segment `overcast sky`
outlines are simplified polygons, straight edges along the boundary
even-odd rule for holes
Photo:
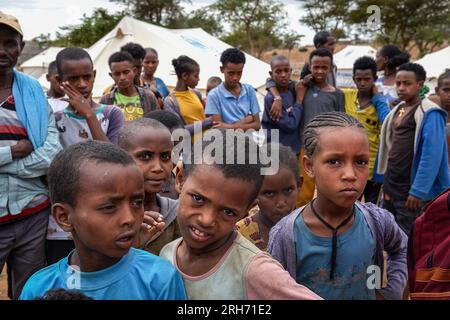
[[[105,0],[78,0],[74,1],[60,0],[0,0],[0,11],[16,16],[19,20],[23,29],[26,41],[43,33],[45,34],[49,33],[53,35],[59,30],[58,27],[79,23],[84,13],[90,15],[96,7],[106,8],[111,13],[122,9],[118,4]],[[313,31],[305,26],[301,26],[298,21],[302,14],[300,2],[295,0],[286,0],[282,1],[288,14],[291,29],[293,29],[297,32],[306,36],[302,39],[302,45],[312,44]],[[214,2],[214,0],[201,0],[197,1],[193,0],[191,4],[184,4],[188,10],[194,10]]]

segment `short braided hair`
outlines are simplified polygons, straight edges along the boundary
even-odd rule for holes
[[[303,138],[303,142],[305,153],[308,157],[312,157],[317,149],[319,141],[319,130],[324,128],[337,127],[355,127],[361,129],[365,132],[364,126],[355,118],[343,112],[326,112],[318,115],[312,119],[306,127],[304,131]]]

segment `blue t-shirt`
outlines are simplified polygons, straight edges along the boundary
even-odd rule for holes
[[[165,84],[162,79],[155,77],[156,86],[158,91],[160,92],[163,97],[163,98],[168,96],[169,92],[166,85]]]
[[[241,90],[240,95],[238,98],[225,88],[224,83],[222,83],[212,90],[208,95],[206,103],[205,112],[206,115],[213,115],[220,114],[223,122],[229,124],[231,124],[241,120],[250,115],[257,115],[260,111],[260,107],[256,97],[255,89],[250,84],[241,84]]]
[[[142,250],[131,248],[129,252],[117,263],[110,267],[96,272],[79,272],[68,264],[68,260],[72,253],[64,259],[37,272],[27,281],[19,299],[24,300],[31,300],[44,295],[48,290],[60,288],[80,291],[86,295],[96,300],[186,300],[186,295],[182,277],[170,263],[161,258]]]
[[[375,291],[368,288],[367,283],[369,276],[367,269],[370,265],[374,265],[375,241],[362,212],[358,208],[355,213],[355,220],[352,226],[345,232],[337,237],[337,255],[334,281],[330,279],[332,244],[332,237],[323,237],[314,235],[304,222],[303,215],[299,215],[295,222],[294,229],[296,253],[297,257],[296,276],[296,281],[300,284],[304,285],[317,294],[327,300],[370,300],[375,299]]]

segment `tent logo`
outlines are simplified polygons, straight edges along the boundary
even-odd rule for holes
[[[208,50],[210,49],[198,40],[190,37],[184,36],[186,35],[181,35],[181,39],[182,38],[187,42],[195,47],[196,47],[203,50]]]

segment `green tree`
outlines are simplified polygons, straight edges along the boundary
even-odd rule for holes
[[[282,30],[286,28],[287,24],[287,18],[281,2],[268,0],[218,0],[212,7],[217,11],[223,21],[228,23],[231,27],[231,31],[223,40],[244,50],[248,51],[253,55],[260,57],[263,51],[281,44]]]
[[[348,37],[350,26],[347,19],[349,10],[354,6],[354,1],[338,0],[297,0],[302,2],[302,9],[306,11],[306,15],[300,19],[300,22],[305,24],[310,27],[316,32],[325,31],[329,31],[333,33],[337,39]]]
[[[290,58],[290,55],[292,50],[300,45],[301,38],[305,37],[304,36],[291,31],[285,34],[282,40],[282,44],[284,48],[288,49],[288,58]]]
[[[184,13],[174,19],[168,21],[167,27],[172,28],[201,28],[205,31],[215,36],[219,36],[223,33],[223,28],[220,22],[220,18],[216,15],[215,11],[208,7],[203,8],[193,11],[188,14]]]
[[[96,8],[91,16],[83,15],[82,22],[78,25],[71,25],[58,28],[62,31],[56,31],[56,37],[53,41],[49,34],[42,34],[32,40],[36,42],[42,47],[45,48],[49,46],[60,46],[64,47],[73,46],[77,46],[85,48],[89,47],[114,28],[120,20],[124,17],[125,13],[121,12],[119,13],[109,14],[106,9],[100,8]]]
[[[109,0],[112,2],[123,4],[127,7],[127,11],[131,13],[134,18],[145,21],[150,23],[159,25],[166,26],[171,23],[178,19],[183,17],[183,9],[181,5],[182,0]]]
[[[357,25],[365,32],[372,35],[376,41],[382,44],[390,43],[398,45],[403,50],[410,50],[417,47],[420,57],[437,47],[442,45],[450,40],[450,7],[446,1],[436,0],[420,1],[422,0],[356,0],[357,5],[349,14],[349,19],[350,23]],[[380,23],[375,28],[366,24],[367,20],[370,15],[366,9],[371,5],[376,5],[380,10]]]

